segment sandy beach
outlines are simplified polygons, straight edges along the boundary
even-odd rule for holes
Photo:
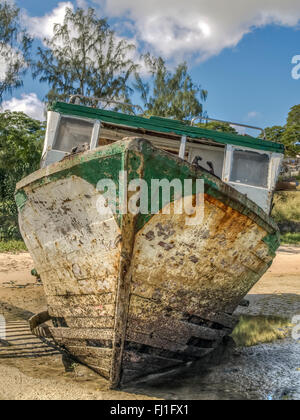
[[[46,309],[43,287],[30,273],[34,263],[28,253],[0,253],[0,312],[6,319],[6,342],[0,340],[0,399],[115,399],[119,400],[164,398],[171,399],[234,399],[259,397],[258,386],[264,388],[261,394],[263,399],[270,395],[275,398],[281,393],[288,392],[295,399],[300,398],[299,343],[291,339],[271,344],[257,346],[235,352],[234,358],[206,371],[199,364],[197,369],[188,367],[180,372],[171,372],[168,378],[156,376],[119,391],[110,391],[105,380],[87,368],[72,361],[62,354],[53,344],[33,336],[29,331],[27,320],[31,315]],[[300,247],[281,247],[271,268],[251,291],[247,298],[250,302],[249,308],[239,308],[238,314],[263,315],[274,315],[292,319],[295,314],[300,314]],[[262,383],[261,370],[265,370],[265,377]],[[290,380],[282,377],[282,372],[286,372]]]

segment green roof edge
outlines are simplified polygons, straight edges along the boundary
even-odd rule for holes
[[[228,144],[279,153],[284,153],[284,145],[282,144],[256,138],[249,136],[244,136],[205,129],[197,127],[188,126],[177,120],[173,120],[161,117],[152,117],[148,118],[95,108],[61,102],[55,102],[49,109],[58,113],[101,120],[104,122],[120,125],[125,125],[136,128],[142,128],[151,131],[170,133],[174,133],[178,135],[185,135],[192,138],[206,138],[222,144]]]

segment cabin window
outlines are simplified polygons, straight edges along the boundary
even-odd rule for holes
[[[264,154],[250,151],[240,150],[233,150],[233,157],[231,169],[230,180],[231,182],[243,184],[265,188],[268,188],[269,157],[268,154]]]
[[[93,122],[72,118],[66,117],[61,117],[55,141],[53,145],[53,149],[65,152],[70,152],[74,147],[79,146],[85,143],[91,144],[91,141],[94,124]]]

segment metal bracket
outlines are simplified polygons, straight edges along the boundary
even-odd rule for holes
[[[179,158],[184,159],[185,155],[185,151],[186,147],[187,138],[186,136],[182,136],[181,141],[179,153]]]

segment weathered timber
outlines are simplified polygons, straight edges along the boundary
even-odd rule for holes
[[[52,338],[52,335],[49,326],[44,324],[52,318],[50,316],[47,310],[42,312],[37,314],[31,317],[28,321],[30,329],[32,333],[33,334],[37,336],[44,337]]]
[[[111,360],[112,354],[112,349],[108,348],[100,348],[84,346],[67,346],[69,351],[75,355],[78,356],[86,356],[91,357]]]
[[[227,333],[223,331],[201,326],[183,321],[178,321],[178,320],[166,317],[161,317],[155,321],[149,320],[150,321],[145,320],[141,321],[140,318],[134,317],[130,317],[128,320],[130,327],[133,331],[149,334],[157,334],[170,340],[182,344],[186,344],[191,337],[197,337],[212,341],[222,339]]]
[[[89,315],[96,318],[101,316],[106,317],[114,316],[115,306],[113,305],[105,305],[100,304],[99,306],[69,306],[71,307],[56,305],[49,305],[48,309],[49,313],[52,317],[86,317]]]
[[[89,317],[64,317],[63,320],[64,325],[71,328],[89,328],[93,329],[93,328],[97,329],[108,328],[114,328],[114,318],[115,317],[111,316],[91,317],[93,316]],[[52,317],[53,320],[58,320],[57,324],[59,324],[56,326],[62,326],[60,322],[60,318],[58,318]]]
[[[81,362],[86,364],[109,380],[110,386],[116,387],[130,379],[199,359],[211,353],[231,332],[237,321],[231,314],[251,288],[269,267],[278,244],[278,231],[276,225],[258,206],[214,176],[170,154],[157,149],[142,139],[124,139],[68,158],[33,174],[18,184],[17,200],[20,214],[20,226],[22,234],[43,282],[50,316],[53,324],[50,330],[55,340]],[[120,171],[127,171],[128,180],[143,179],[151,186],[151,179],[204,179],[204,217],[201,224],[191,225],[186,222],[187,214],[175,214],[174,209],[180,202],[171,197],[168,204],[159,202],[159,213],[131,215],[113,211],[110,205],[106,214],[99,213],[97,209],[104,196],[97,189],[98,180],[108,179],[118,185]],[[122,197],[129,201],[131,194],[117,186],[117,207]],[[195,203],[195,196],[194,190],[191,196],[183,197]]]
[[[146,345],[171,351],[172,352],[176,352],[188,355],[196,356],[197,357],[201,357],[208,352],[214,348],[212,347],[209,349],[198,348],[194,346],[192,346],[176,343],[178,342],[168,340],[154,333],[150,335],[142,333],[138,333],[134,331],[127,331],[126,341],[131,341],[135,343],[145,344]]]
[[[114,336],[114,329],[104,329],[72,328],[50,328],[50,332],[51,332],[54,338],[78,339],[91,339],[108,340],[112,340]]]

